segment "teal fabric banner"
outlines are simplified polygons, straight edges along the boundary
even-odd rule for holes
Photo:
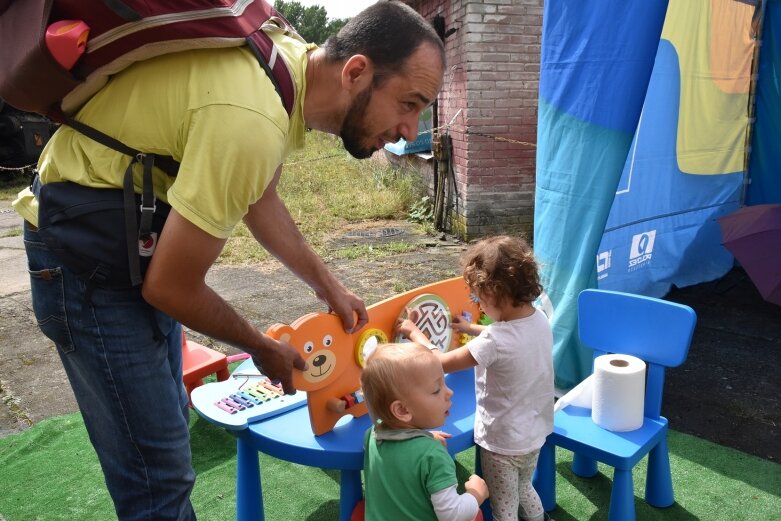
[[[759,61],[757,90],[756,95],[756,120],[753,134],[751,160],[749,172],[751,180],[746,201],[746,205],[781,203],[781,0],[769,0],[766,4]]]
[[[543,282],[552,311],[551,317],[555,342],[553,354],[557,388],[571,388],[591,372],[591,350],[580,345],[577,335],[577,297],[581,290],[596,286],[596,254],[640,115],[661,34],[668,1],[639,2],[611,1],[550,0],[544,9],[539,102],[534,241],[535,253],[541,264]]]

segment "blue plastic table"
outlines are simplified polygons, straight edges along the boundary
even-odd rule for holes
[[[261,479],[261,471],[258,459],[258,451],[283,460],[314,467],[341,471],[340,488],[340,521],[349,521],[352,511],[362,496],[361,473],[363,466],[363,443],[366,430],[370,427],[370,420],[368,415],[338,425],[333,431],[318,437],[314,436],[311,429],[307,407],[302,407],[250,425],[247,429],[233,432],[237,437],[237,521],[264,521]],[[447,423],[439,429],[453,435],[448,440],[448,452],[453,455],[473,446],[473,433],[475,402],[473,368],[446,375],[446,383],[454,392],[453,403]]]

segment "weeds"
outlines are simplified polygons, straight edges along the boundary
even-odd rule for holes
[[[414,249],[411,245],[403,246],[388,244],[372,247],[362,246],[331,251],[327,249],[328,242],[345,225],[356,222],[387,219],[405,219],[414,202],[420,200],[424,189],[417,173],[380,165],[372,161],[355,160],[344,151],[338,138],[324,133],[313,131],[307,134],[306,148],[291,155],[283,168],[278,190],[292,217],[307,241],[319,255],[340,258],[358,258],[375,257]],[[259,262],[272,257],[257,243],[244,224],[239,224],[235,230],[217,262],[227,264],[242,264]]]

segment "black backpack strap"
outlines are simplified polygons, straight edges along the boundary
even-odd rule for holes
[[[157,166],[169,175],[174,176],[178,173],[179,163],[169,156],[164,156],[143,153],[96,129],[71,118],[65,118],[64,123],[80,133],[109,148],[131,157],[131,161],[126,169],[123,180],[123,193],[127,251],[132,286],[141,285],[142,279],[138,254],[139,249],[138,241],[146,239],[151,231],[154,212],[156,211],[156,201],[152,178],[152,167]],[[133,168],[136,163],[143,164],[143,175],[141,201],[140,207],[141,219],[139,224],[136,218],[135,206],[136,202],[133,181]]]
[[[63,118],[63,124],[67,125],[80,133],[101,144],[128,156],[134,157],[142,152],[126,145],[120,141],[88,125],[67,116]],[[165,156],[154,154],[147,154],[155,157],[155,165],[161,170],[171,177],[177,177],[180,164],[170,156]]]

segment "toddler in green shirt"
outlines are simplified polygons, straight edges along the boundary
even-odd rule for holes
[[[451,406],[452,390],[445,385],[442,366],[437,356],[428,349],[417,343],[381,344],[369,357],[361,377],[362,387],[374,425],[367,434],[364,468],[366,506],[365,521],[471,521],[477,516],[480,504],[488,498],[488,489],[483,479],[473,474],[466,483],[464,494],[458,494],[455,464],[444,446],[447,433],[427,430],[442,426]]]

